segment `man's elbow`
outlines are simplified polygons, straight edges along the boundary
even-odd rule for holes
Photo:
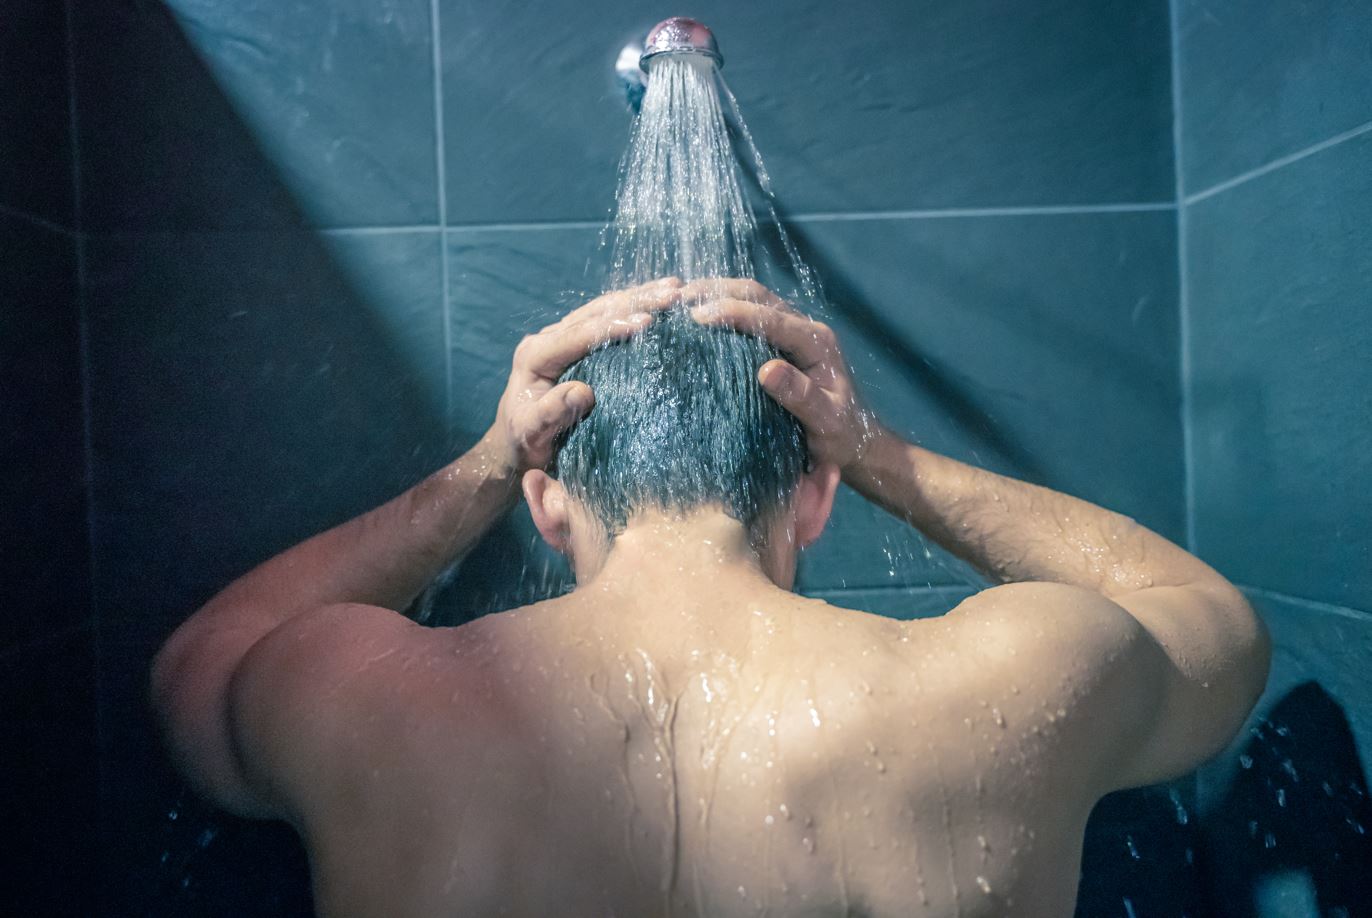
[[[161,729],[163,744],[178,771],[197,793],[238,815],[259,815],[250,795],[246,795],[228,727],[227,689],[238,660],[243,656],[235,633],[218,631],[193,618],[175,631],[155,656],[149,675],[149,701]]]

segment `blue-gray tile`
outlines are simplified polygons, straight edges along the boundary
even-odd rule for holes
[[[0,874],[0,908],[8,915],[84,918],[95,913],[93,862],[97,853],[92,825],[98,817],[95,695],[92,638],[89,627],[78,627],[0,657],[0,755],[6,779],[0,783],[0,816],[8,832],[6,867]]]
[[[67,226],[73,225],[73,189],[66,18],[63,4],[49,0],[9,0],[3,7],[4,27],[0,31],[0,146],[0,204]]]
[[[1121,512],[1175,540],[1183,531],[1174,215],[1166,211],[975,218],[813,222],[794,227],[801,249],[827,285],[834,325],[868,399],[887,424],[928,448],[1074,494]],[[806,589],[879,586],[892,583],[890,550],[898,556],[896,583],[962,583],[966,573],[936,549],[930,552],[897,521],[871,509],[860,533],[846,530],[843,516],[836,517],[831,535],[809,551]]]
[[[521,337],[539,328],[599,292],[599,272],[595,267],[599,234],[595,230],[566,228],[523,231],[467,230],[449,232],[447,250],[450,285],[454,427],[458,445],[469,446],[488,428],[508,377],[513,351]],[[464,561],[446,604],[442,620],[460,619],[553,595],[570,586],[570,572],[562,559],[544,545],[521,502]]]
[[[1372,16],[1364,0],[1315,0],[1303,3],[1252,3],[1241,0],[1182,0],[1177,4],[1182,100],[1182,158],[1186,193],[1195,193],[1372,120]]]
[[[427,0],[340,0],[327,4],[226,4],[175,0],[169,4],[113,0],[75,4],[77,90],[86,228],[99,231],[141,231],[170,228],[208,229],[432,223],[438,220],[430,6]]]
[[[828,285],[837,308],[833,320],[849,344],[848,354],[877,408],[888,422],[932,447],[1096,500],[1176,538],[1182,530],[1180,430],[1177,358],[1174,221],[1170,212],[983,219],[823,222],[796,227],[796,237]],[[567,290],[595,288],[584,267],[595,250],[595,231],[562,229],[524,232],[466,230],[449,236],[456,424],[466,442],[474,441],[493,415],[514,345],[521,336],[580,298]],[[827,535],[802,557],[798,586],[807,591],[975,582],[965,566],[927,544],[917,533],[844,489]],[[519,532],[507,534],[504,553],[513,569],[546,570],[545,553],[518,511]]]
[[[0,214],[0,326],[0,482],[0,609],[0,649],[82,620],[89,614],[89,570],[81,394],[81,375],[75,256],[73,238]]]
[[[870,0],[840,4],[803,0],[782,5],[706,0],[690,10],[715,30],[726,59],[725,73],[772,174],[781,201],[793,212],[1169,200],[1173,191],[1168,19],[1166,3],[1081,3],[1068,0],[1012,5],[995,0],[902,4]],[[621,46],[669,12],[654,4],[601,1],[492,6],[470,0],[441,0],[449,214],[454,222],[600,219],[612,204],[617,164],[627,141],[630,119],[611,67]]]
[[[1372,208],[1372,134],[1339,145],[1191,206],[1188,211],[1189,300],[1197,550],[1237,581],[1343,605],[1372,609],[1372,428],[1372,379],[1367,368],[1372,346],[1372,227],[1366,216]]]
[[[833,605],[902,620],[938,617],[947,613],[977,590],[969,587],[867,589],[810,591],[805,594],[823,600]]]
[[[90,240],[88,288],[94,461],[97,592],[103,614],[179,619],[233,577],[291,543],[387,499],[446,460],[444,329],[438,232],[327,236],[282,232],[95,237]]]
[[[1359,914],[1372,899],[1372,800],[1368,787],[1368,750],[1372,750],[1372,691],[1364,674],[1372,651],[1372,614],[1289,599],[1275,594],[1249,593],[1273,636],[1273,663],[1268,685],[1255,711],[1230,747],[1198,773],[1207,871],[1215,905],[1228,904],[1221,914],[1247,916]]]

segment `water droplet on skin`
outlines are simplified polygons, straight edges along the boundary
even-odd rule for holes
[[[1005,720],[999,708],[992,708],[992,717],[994,722],[998,727],[1003,728],[1005,727]]]
[[[815,851],[815,842],[809,837],[807,836],[802,838],[802,845],[807,854],[813,854]]]
[[[1128,835],[1126,838],[1126,842],[1129,853],[1133,860],[1140,860],[1140,854],[1132,837],[1132,835]]]
[[[1285,807],[1286,803],[1286,797],[1285,790],[1279,787],[1276,792],[1276,801],[1280,807]]]
[[[1238,758],[1240,766],[1244,769],[1249,769],[1252,767],[1253,761],[1251,757],[1246,754],[1240,754]]]
[[[984,877],[980,875],[976,877],[976,884],[983,894],[989,895],[993,892],[988,880]]]
[[[989,844],[984,835],[977,835],[977,841],[979,846],[982,851],[985,852],[990,850]]]
[[[1276,840],[1274,834],[1271,832],[1266,832],[1264,839],[1264,847],[1267,849],[1275,848],[1276,844]]]

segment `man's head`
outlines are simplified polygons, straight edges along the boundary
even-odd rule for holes
[[[766,341],[727,329],[701,325],[680,308],[666,311],[634,338],[596,349],[566,371],[561,379],[586,382],[596,397],[593,411],[561,437],[550,476],[537,471],[526,476],[525,489],[534,519],[550,545],[573,556],[579,580],[595,572],[609,544],[645,511],[687,516],[697,512],[722,512],[742,525],[772,578],[787,587],[794,573],[794,551],[817,538],[827,518],[837,477],[832,468],[809,468],[804,432],[797,420],[765,393],[757,381],[758,368],[779,355]]]

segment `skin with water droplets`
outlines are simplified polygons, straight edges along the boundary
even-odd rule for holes
[[[1097,753],[1102,716],[1121,708],[1113,663],[1129,657],[1128,631],[1091,625],[1059,634],[1063,604],[1108,616],[1080,596],[1043,595],[1040,584],[988,591],[942,619],[898,623],[794,596],[797,511],[787,505],[760,541],[715,506],[678,514],[646,508],[610,541],[570,510],[560,533],[580,583],[576,592],[418,639],[372,638],[344,678],[311,698],[310,722],[347,725],[323,749],[291,755],[305,763],[291,814],[309,842],[324,915],[733,915],[767,911],[834,915],[983,914],[1062,915],[1072,908],[1081,831],[1092,803],[1108,789]],[[625,170],[612,237],[612,286],[673,274],[683,280],[752,275],[754,225],[721,116],[736,103],[697,59],[665,57],[654,69]],[[1001,579],[1055,580],[1109,593],[1154,585],[1139,532],[1118,522],[1080,524],[1094,510],[953,469],[946,478],[971,487],[898,505],[891,490],[930,484],[930,453],[903,470],[888,463],[891,442],[861,414],[862,478],[848,480],[874,501],[922,527]],[[802,306],[819,306],[818,289],[779,226]],[[1175,653],[1177,666],[1210,676],[1208,655]],[[1031,539],[1007,522],[1018,517],[1039,521]],[[902,552],[890,542],[881,547],[893,576]],[[411,529],[436,513],[415,502]]]

